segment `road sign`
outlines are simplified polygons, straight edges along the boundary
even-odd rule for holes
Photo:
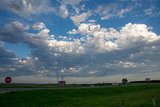
[[[12,82],[12,78],[10,77],[6,77],[5,80],[6,83],[11,83]]]

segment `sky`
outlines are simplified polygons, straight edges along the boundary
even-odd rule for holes
[[[160,0],[0,0],[0,82],[4,82],[4,78],[8,76],[12,77],[14,83],[56,83],[58,77],[63,76],[67,83],[72,83],[76,80],[76,83],[86,83],[109,82],[120,82],[122,78],[128,78],[129,81],[138,80],[143,80],[146,78],[159,79],[160,75]]]

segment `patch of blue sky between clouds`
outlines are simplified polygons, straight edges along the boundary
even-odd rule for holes
[[[29,54],[30,56],[30,54],[32,50],[33,49],[29,48],[27,44],[23,43],[18,43],[12,44],[14,43],[10,44],[12,43],[5,43],[4,45],[4,49],[5,48],[16,54],[17,57],[20,58],[24,58],[28,56]]]

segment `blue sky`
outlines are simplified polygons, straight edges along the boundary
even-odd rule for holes
[[[75,80],[82,82],[82,79],[89,83],[94,82],[110,81],[112,82],[121,80],[121,78],[126,77],[131,80],[140,79],[144,79],[146,76],[156,80],[160,75],[160,70],[159,66],[160,62],[160,11],[160,0],[79,0],[1,0],[0,3],[0,76],[2,83],[5,76],[10,76],[14,77],[14,82],[48,83],[56,82],[56,77],[64,76],[67,81],[71,82]]]

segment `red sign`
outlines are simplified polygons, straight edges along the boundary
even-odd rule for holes
[[[59,81],[59,85],[61,86],[65,86],[66,85],[66,81]]]
[[[6,83],[11,83],[12,82],[12,78],[10,77],[6,77],[5,80]]]

